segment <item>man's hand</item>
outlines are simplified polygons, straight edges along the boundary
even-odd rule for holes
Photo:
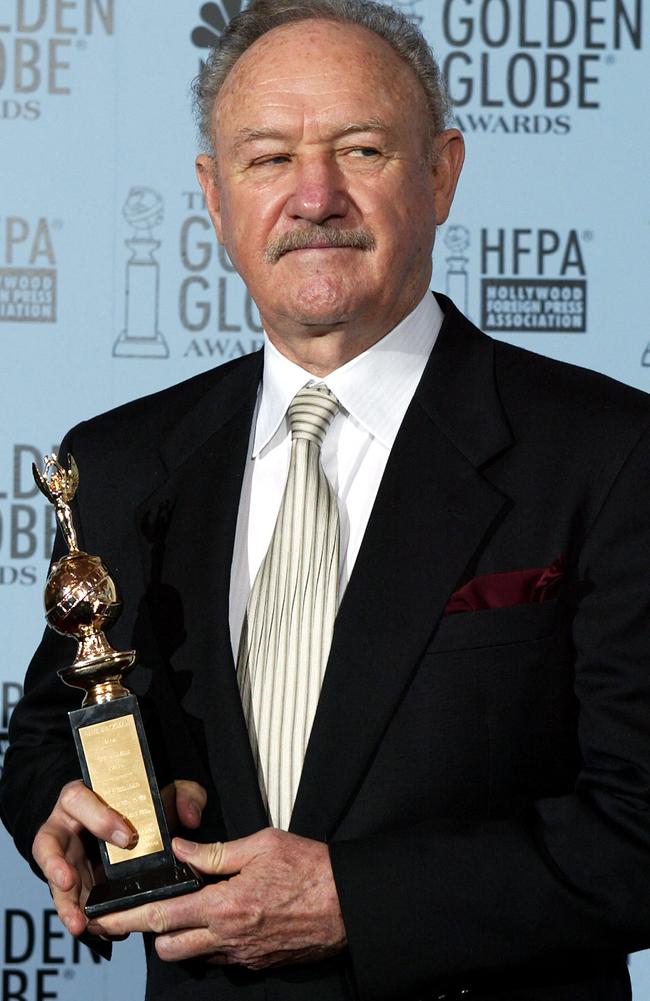
[[[241,964],[253,970],[288,963],[313,961],[334,954],[345,947],[346,935],[326,844],[269,828],[248,837],[233,842],[200,845],[179,839],[174,839],[174,850],[180,860],[191,863],[200,872],[232,878],[206,886],[196,893],[149,904],[93,921],[89,929],[97,934],[119,935],[133,931],[156,932],[156,949],[161,959],[173,962],[200,956],[216,964]]]
[[[133,848],[137,843],[137,833],[128,820],[108,806],[78,779],[64,786],[49,817],[39,830],[33,842],[32,853],[48,882],[55,906],[62,922],[74,936],[84,932],[88,923],[83,910],[88,895],[95,881],[92,863],[86,853],[83,837],[86,832],[122,848]],[[206,800],[206,793],[196,782],[176,781],[161,792],[172,831],[180,823],[189,830],[198,827]]]

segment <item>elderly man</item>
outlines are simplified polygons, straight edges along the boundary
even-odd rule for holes
[[[198,107],[212,150],[197,158],[198,175],[216,231],[259,307],[266,335],[264,350],[78,427],[65,442],[83,473],[76,513],[82,545],[115,566],[126,606],[113,643],[140,650],[132,687],[139,693],[160,780],[169,784],[177,856],[211,877],[199,892],[87,922],[82,909],[92,880],[86,831],[123,847],[133,843],[133,827],[81,784],[65,713],[77,703],[56,680],[55,669],[70,660],[70,646],[49,632],[31,664],[23,703],[16,709],[2,790],[3,812],[21,850],[48,881],[60,916],[71,932],[113,937],[140,929],[146,934],[150,999],[499,999],[503,1001],[613,1001],[630,997],[625,954],[650,943],[650,532],[647,398],[603,378],[496,342],[477,331],[445,297],[429,293],[435,228],[446,220],[463,160],[463,138],[446,124],[446,108],[435,64],[418,30],[392,9],[364,0],[255,0],[232,23],[198,81]]]

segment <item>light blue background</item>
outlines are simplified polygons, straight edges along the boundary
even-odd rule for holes
[[[0,0],[0,268],[29,267],[30,245],[40,217],[46,221],[55,261],[42,254],[30,265],[57,269],[57,322],[17,322],[0,318],[2,421],[0,425],[0,608],[3,652],[0,682],[19,682],[40,633],[42,588],[46,571],[46,504],[30,494],[28,450],[15,477],[15,445],[25,443],[43,455],[75,422],[127,400],[170,384],[260,344],[255,310],[246,319],[244,286],[218,259],[194,176],[195,131],[189,108],[189,86],[202,54],[189,37],[200,20],[199,0],[162,4],[147,0]],[[527,40],[540,45],[520,48],[517,0],[403,0],[402,7],[419,18],[440,59],[461,51],[478,91],[481,58],[487,57],[491,100],[501,97],[509,61],[526,53],[542,73],[547,58],[560,54],[569,59],[572,84],[581,55],[598,57],[588,69],[601,80],[587,89],[598,108],[580,109],[574,94],[565,108],[547,110],[541,93],[529,108],[482,106],[479,94],[458,112],[466,129],[467,161],[450,223],[440,230],[434,260],[434,288],[447,290],[450,251],[444,240],[450,226],[466,227],[466,309],[480,321],[481,229],[503,230],[509,243],[515,230],[554,230],[563,243],[572,229],[578,234],[585,267],[587,288],[588,320],[586,333],[495,333],[533,350],[603,371],[640,388],[650,389],[650,368],[640,364],[650,336],[647,312],[650,248],[650,208],[648,194],[650,65],[648,60],[649,0],[628,0],[623,6],[632,21],[641,16],[641,48],[634,48],[622,23],[622,45],[615,49],[615,0],[525,3]],[[151,188],[162,200],[165,218],[153,229],[159,273],[159,328],[168,349],[168,358],[115,358],[111,352],[125,324],[127,241],[136,234],[122,213],[133,186]],[[64,1000],[142,998],[144,977],[141,946],[137,939],[117,946],[114,962],[96,966],[86,953],[75,964],[68,938],[45,942],[38,931],[33,956],[15,965],[3,956],[3,974],[20,969],[30,978],[26,998],[34,998],[37,969],[46,970],[45,987]],[[50,900],[2,832],[0,836],[1,926],[12,908],[29,911],[39,929]],[[208,282],[211,319],[203,331],[186,330],[178,309],[182,282],[195,274]],[[538,134],[513,131],[516,115],[568,117],[567,134]],[[12,555],[11,509],[18,518],[36,518],[34,555]],[[568,47],[552,49],[545,34],[551,6],[559,13],[558,30],[566,29],[569,8],[576,14],[576,38]],[[35,54],[42,79],[26,94],[16,87],[16,50]],[[636,1000],[650,1001],[650,965],[644,953],[632,961]],[[53,42],[58,60],[70,65],[54,72],[54,84],[69,93],[49,93],[45,60]],[[30,237],[9,250],[6,231],[22,232],[27,226]],[[532,255],[523,264],[520,278],[539,278]],[[455,39],[473,30],[473,38],[462,46],[445,37],[445,21]],[[490,45],[505,26],[508,16],[511,30],[504,46]],[[20,30],[20,9],[30,22],[43,21],[34,31]],[[182,255],[181,230],[191,216],[185,260]],[[201,272],[188,270],[206,252],[212,257]],[[36,82],[28,67],[18,81],[25,89]],[[549,259],[547,278],[558,279],[557,261]],[[481,115],[488,132],[467,127]],[[153,313],[156,302],[145,297],[140,308]],[[218,330],[219,310],[226,325],[242,330]],[[31,538],[23,533],[14,541],[24,548]],[[481,11],[489,38],[480,38]]]

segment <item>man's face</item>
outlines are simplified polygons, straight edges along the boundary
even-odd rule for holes
[[[382,39],[363,28],[321,20],[309,20],[277,28],[260,39],[236,62],[217,99],[213,121],[217,168],[209,157],[198,157],[198,172],[217,233],[251,292],[271,339],[311,337],[338,329],[358,340],[358,351],[384,335],[415,306],[429,285],[435,225],[446,218],[462,161],[462,139],[453,129],[437,138],[439,155],[434,167],[430,154],[429,119],[425,96],[413,72]]]

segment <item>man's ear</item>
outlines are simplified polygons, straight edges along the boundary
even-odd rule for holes
[[[434,142],[434,157],[433,166],[434,182],[435,220],[437,225],[444,223],[448,217],[463,164],[465,147],[462,133],[457,129],[448,129],[436,136]]]
[[[200,154],[195,160],[197,178],[203,192],[207,208],[219,242],[223,244],[221,217],[221,199],[217,173],[216,158],[207,154]]]

